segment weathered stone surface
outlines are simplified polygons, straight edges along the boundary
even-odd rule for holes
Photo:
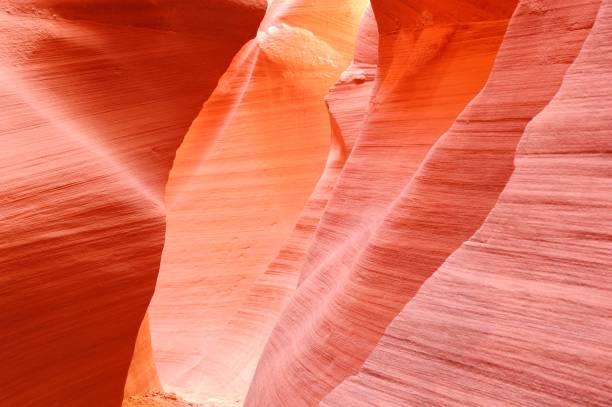
[[[153,345],[161,380],[165,387],[190,401],[226,403],[244,400],[265,338],[264,332],[249,325],[255,322],[244,312],[244,304],[259,289],[258,282],[293,229],[326,164],[330,142],[330,120],[323,97],[352,59],[356,32],[367,1],[309,0],[285,0],[272,3],[255,39],[243,47],[194,122],[178,152],[167,186],[168,226],[163,258],[156,293],[150,309]],[[263,307],[272,302],[266,295],[255,300]]]
[[[539,319],[543,330],[563,326],[562,320],[572,317],[559,308],[560,320],[547,320],[553,315],[537,309],[550,300],[548,312],[553,312],[557,296],[571,297],[572,283],[567,279],[567,290],[558,291],[547,279],[560,279],[565,260],[546,253],[549,243],[568,244],[568,254],[583,237],[572,243],[565,232],[553,237],[562,228],[544,223],[564,219],[554,208],[576,183],[561,186],[573,176],[562,174],[565,160],[577,162],[575,175],[582,178],[579,165],[593,166],[586,159],[543,153],[541,161],[535,151],[529,156],[528,142],[536,138],[551,141],[555,133],[576,132],[576,128],[557,127],[550,133],[543,119],[557,121],[551,111],[583,62],[584,54],[569,72],[559,95],[524,131],[527,123],[548,104],[557,91],[569,64],[573,62],[590,30],[600,3],[596,1],[579,5],[572,1],[541,3],[537,14],[529,2],[521,2],[512,20],[489,81],[481,93],[459,117],[456,123],[434,148],[409,186],[400,197],[378,233],[399,257],[390,267],[409,280],[402,291],[412,299],[423,283],[453,251],[473,234],[495,203],[511,172],[517,142],[523,137],[516,162],[518,167],[497,206],[481,230],[443,265],[394,321],[360,370],[327,396],[322,406],[385,406],[442,404],[447,405],[524,405],[529,402],[538,405],[572,404],[581,398],[595,404],[599,402],[587,385],[569,396],[559,389],[562,369],[553,358],[584,357],[580,352],[556,347],[573,341],[560,331],[544,339],[532,323]],[[588,226],[589,209],[580,205],[559,207],[562,213],[581,215],[581,227]],[[595,181],[599,186],[585,184],[581,189],[594,193],[608,181],[604,167]],[[577,366],[572,382],[583,382],[593,371]],[[551,369],[549,379],[537,378],[540,369]],[[521,168],[528,156],[534,159],[529,170]],[[550,172],[549,164],[560,167],[557,175]],[[582,144],[598,147],[591,137]],[[554,276],[545,276],[540,268],[548,268]],[[591,251],[597,257],[598,248],[591,246],[583,251]],[[548,357],[536,353],[547,348]],[[519,175],[529,172],[529,182]],[[565,250],[554,244],[549,250]],[[606,72],[593,72],[604,79]],[[530,344],[523,338],[534,337]],[[526,44],[539,44],[536,49]]]
[[[612,0],[372,0],[268,0],[151,1],[147,0],[7,0],[0,4],[0,219],[0,363],[0,406],[9,406],[143,406],[351,407],[433,405],[458,406],[611,406],[612,321]]]
[[[147,1],[147,10],[137,13],[142,24],[133,21],[137,14],[123,13],[129,5],[120,0],[100,2],[53,1],[4,1],[0,6],[0,110],[3,114],[0,123],[0,357],[0,406],[120,406],[136,336],[154,290],[164,238],[164,185],[175,151],[190,124],[237,49],[254,34],[265,4],[253,2],[242,11],[249,16],[234,37],[221,41],[212,25],[187,32],[171,30],[163,25],[176,17]],[[130,383],[128,393],[156,387],[154,369],[145,356],[137,380]],[[176,11],[188,6],[191,2],[175,2]],[[113,12],[98,14],[99,6]],[[238,4],[232,1],[233,12]]]
[[[383,333],[386,326],[409,299],[405,288],[410,277],[393,276],[389,267],[399,256],[372,240],[395,200],[409,181],[432,145],[451,126],[457,115],[485,84],[515,2],[500,2],[495,8],[476,7],[473,15],[450,4],[441,8],[427,2],[412,2],[422,10],[410,8],[397,2],[387,4],[373,3],[379,29],[379,63],[374,94],[365,122],[344,167],[318,226],[302,270],[300,287],[283,313],[264,351],[246,404],[250,406],[268,405],[291,406],[314,405],[346,377],[358,369]],[[420,22],[423,15],[429,16],[425,23]]]

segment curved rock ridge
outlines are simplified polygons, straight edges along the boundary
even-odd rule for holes
[[[176,150],[188,127],[238,48],[254,34],[266,6],[243,8],[249,16],[232,39],[221,43],[213,27],[199,27],[199,34],[153,29],[131,23],[124,1],[103,2],[114,10],[103,22],[96,11],[83,9],[78,16],[68,14],[72,7],[85,2],[4,1],[0,6],[0,107],[3,119],[0,128],[0,228],[2,232],[0,247],[0,343],[0,360],[4,366],[0,371],[0,406],[120,406],[137,335],[153,291],[159,266],[165,230],[164,185]],[[128,383],[128,393],[157,388],[155,371],[146,352],[146,334],[138,342],[145,347],[137,379]],[[148,1],[151,12],[158,9]],[[177,9],[190,3],[176,3]]]
[[[568,70],[559,91],[543,111],[529,123],[517,149],[514,172],[496,205],[478,232],[460,247],[433,275],[392,323],[359,374],[335,389],[322,405],[386,406],[443,404],[451,406],[530,405],[546,406],[577,405],[608,406],[612,401],[612,390],[608,378],[612,369],[610,338],[612,303],[609,298],[612,287],[612,219],[610,209],[612,205],[612,141],[608,130],[612,121],[612,2],[604,0],[591,31],[575,61]],[[556,31],[567,38],[573,36],[571,22],[578,14],[586,17],[576,26],[588,30],[590,13],[599,2],[579,4],[549,1],[541,5],[545,15],[570,12],[573,18],[559,25],[564,19],[551,20],[547,37]],[[567,43],[559,42],[561,49],[569,50]]]
[[[514,168],[513,163],[516,147],[528,122],[547,105],[558,90],[568,66],[573,62],[593,24],[600,2],[594,1],[578,5],[572,0],[540,3],[540,9],[535,14],[531,2],[521,2],[512,19],[487,84],[430,152],[413,179],[398,198],[374,238],[374,247],[393,260],[384,264],[385,274],[398,280],[396,288],[410,300],[429,276],[466,240],[476,231],[495,204]],[[336,388],[321,404],[325,405],[386,406],[428,404],[442,400],[447,404],[463,405],[467,402],[488,406],[493,400],[465,394],[465,398],[453,398],[450,393],[434,389],[430,379],[424,372],[431,368],[405,373],[402,369],[411,369],[403,355],[403,345],[400,349],[390,346],[400,346],[402,340],[388,332],[358,373]],[[371,253],[367,258],[375,267],[384,268],[380,261]],[[410,302],[402,312],[410,316]],[[444,325],[437,325],[438,332],[446,332]],[[524,46],[526,42],[539,45],[535,48]],[[522,89],[518,96],[515,89]],[[425,381],[430,383],[420,388]]]
[[[356,32],[368,1],[308,0],[281,0],[271,4],[255,38],[238,53],[213,94],[193,123],[178,151],[167,185],[168,225],[162,263],[156,292],[150,308],[152,341],[161,381],[165,388],[192,402],[242,404],[265,338],[264,331],[252,330],[243,306],[271,262],[294,227],[326,164],[330,143],[330,122],[324,98],[329,88],[352,60]]]
[[[489,73],[515,2],[500,2],[496,7],[479,7],[468,1],[463,9],[454,4],[442,9],[431,2],[410,2],[411,6],[400,2],[372,2],[379,30],[379,62],[374,92],[367,115],[324,211],[302,266],[300,286],[285,309],[266,346],[245,405],[306,406],[315,405],[340,382],[359,368],[382,334],[386,326],[409,299],[409,275],[403,275],[397,263],[405,255],[394,251],[391,245],[386,251],[376,233],[394,202],[411,178],[432,145],[445,132],[468,102],[480,91]],[[470,234],[463,232],[464,241]],[[464,10],[475,11],[465,15]]]

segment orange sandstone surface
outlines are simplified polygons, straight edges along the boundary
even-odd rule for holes
[[[612,406],[612,117],[612,0],[200,0],[7,0],[0,5],[0,159],[0,407],[76,406],[171,407],[570,406]]]
[[[39,1],[11,0],[0,3],[0,112],[0,233],[0,406],[120,406],[138,331],[155,288],[165,233],[164,187],[175,151],[196,114],[236,52],[255,33],[266,5],[252,1],[242,7],[237,1],[215,2],[217,14],[207,27],[197,23],[209,11],[197,2],[177,1],[159,7],[148,1]],[[155,370],[144,346],[140,354],[142,368],[128,386],[128,392],[157,388]],[[236,13],[243,15],[240,23],[223,23]],[[181,29],[184,19],[193,21],[189,29]],[[145,333],[138,349],[148,341]]]
[[[266,337],[243,310],[252,290],[256,290],[264,272],[290,234],[307,200],[325,167],[330,143],[330,122],[324,99],[329,88],[352,60],[355,36],[366,2],[350,0],[282,0],[271,4],[255,38],[240,51],[187,133],[176,157],[166,189],[167,217],[166,241],[155,295],[150,308],[152,341],[160,377],[166,387],[192,401],[233,402],[244,398]],[[268,299],[264,294],[255,301],[265,307]]]

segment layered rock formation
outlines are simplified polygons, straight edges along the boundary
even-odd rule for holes
[[[357,195],[372,172],[376,153],[364,154],[361,167],[350,168],[351,160],[359,151],[359,141],[333,193],[308,254],[309,260],[303,268],[303,282],[272,334],[248,397],[246,405],[317,405],[320,397],[333,389],[321,405],[411,405],[444,403],[490,405],[496,401],[517,404],[533,396],[525,391],[507,395],[514,384],[506,383],[507,391],[495,388],[504,371],[479,372],[469,388],[465,382],[468,372],[457,368],[453,375],[440,373],[459,363],[458,358],[473,355],[479,345],[457,350],[460,334],[442,337],[448,360],[437,363],[439,348],[431,345],[441,333],[456,327],[467,328],[453,321],[464,308],[455,305],[455,314],[444,317],[456,297],[448,298],[450,281],[429,299],[435,299],[435,323],[417,311],[412,324],[402,324],[402,318],[411,319],[411,301],[400,315],[363,366],[362,362],[392,318],[447,257],[476,231],[493,206],[512,172],[515,148],[527,124],[553,97],[569,64],[573,61],[592,25],[599,1],[580,3],[570,2],[522,2],[517,9],[487,85],[431,150],[415,175],[410,177],[399,193],[391,194],[388,207],[382,202],[375,210],[363,202],[381,200],[393,180],[381,177],[371,182],[382,189]],[[597,403],[610,400],[610,395],[601,381],[582,387],[583,394],[572,395],[572,389],[559,396],[555,381],[549,381],[534,399],[541,403],[577,402],[581,398]],[[584,187],[597,195],[610,175],[603,172],[595,185]],[[381,27],[381,57],[379,72],[386,72],[384,31]],[[380,26],[384,25],[384,4],[374,4]],[[489,380],[488,398],[480,395],[482,380]],[[495,363],[495,352],[491,354],[472,363]],[[508,301],[520,302],[521,295],[509,289]],[[590,374],[588,369],[575,374],[570,378],[577,383],[580,377]],[[427,336],[419,337],[418,329],[429,322]],[[378,106],[376,93],[368,119],[374,116]],[[558,338],[571,350],[577,345],[566,338]],[[343,189],[344,177],[353,181],[353,189]],[[602,270],[611,253],[608,249],[599,266]],[[474,264],[490,264],[474,255]],[[478,343],[478,334],[470,331],[472,343]],[[365,229],[361,243],[355,230]],[[338,377],[346,377],[346,381],[334,388]],[[366,121],[362,135],[367,135],[370,123]],[[378,138],[390,137],[387,132],[379,131]],[[597,253],[598,244],[584,250]],[[606,71],[594,73],[604,81]],[[605,340],[596,343],[604,353]],[[336,193],[342,203],[334,207]],[[606,152],[605,146],[597,151],[598,156]],[[520,344],[504,344],[508,350]],[[471,290],[456,295],[469,297]],[[454,10],[467,11],[470,4]],[[587,356],[574,351],[573,357]],[[508,359],[506,369],[510,369],[513,363]],[[498,338],[492,349],[504,340]],[[327,215],[333,219],[326,225]],[[401,165],[394,165],[394,174]]]
[[[139,406],[182,405],[272,407],[326,406],[489,405],[612,405],[611,315],[612,225],[612,0],[447,0],[346,0],[269,0],[267,5],[258,0],[214,0],[203,2],[128,0],[11,0],[0,6],[0,29],[6,39],[0,47],[0,107],[6,119],[0,127],[2,227],[0,294],[0,361],[13,369],[0,369],[0,406],[120,406]],[[145,314],[159,272],[155,295]]]
[[[143,1],[132,3],[138,12],[128,13],[124,1],[4,1],[0,7],[0,107],[3,119],[0,125],[1,186],[0,301],[0,362],[0,406],[113,406],[120,405],[137,334],[155,286],[164,237],[164,185],[175,151],[193,118],[240,46],[254,35],[266,5],[252,0],[242,7],[240,23],[231,25],[239,2],[216,2],[218,12],[225,8],[225,24],[218,14],[207,28],[193,23],[191,29],[182,30],[182,13],[199,21],[208,11],[194,2],[175,2],[171,10]],[[138,374],[128,385],[129,392],[156,388],[155,373],[145,351],[136,361]],[[146,333],[139,341],[146,348]]]
[[[262,274],[258,275],[245,295],[241,298],[237,309],[226,322],[222,336],[215,338],[215,346],[222,344],[227,348],[224,352],[214,353],[207,359],[217,358],[219,362],[215,376],[225,376],[225,384],[237,382],[232,376],[241,378],[243,392],[247,392],[245,383],[249,383],[262,350],[277,319],[296,289],[300,274],[300,265],[305,259],[306,250],[313,236],[316,227],[338,175],[357,135],[357,124],[366,112],[368,96],[372,89],[377,52],[376,43],[365,41],[357,44],[358,53],[347,74],[343,74],[341,79],[334,87],[327,99],[332,115],[332,135],[329,157],[322,175],[315,187],[297,221],[293,231],[278,251],[276,256]],[[361,24],[360,33],[376,32],[376,23],[370,10]],[[211,376],[210,370],[204,376]],[[240,368],[240,375],[235,373]],[[218,403],[219,397],[213,399]],[[347,103],[350,99],[354,103]]]
[[[359,374],[337,388],[322,405],[402,405],[443,403],[447,405],[610,405],[612,390],[607,378],[612,369],[610,354],[610,300],[612,255],[611,232],[612,140],[608,131],[612,118],[610,85],[612,76],[612,2],[604,0],[594,25],[580,53],[565,76],[560,90],[543,111],[528,126],[521,140],[515,159],[516,169],[490,215],[477,233],[450,256],[392,323]],[[548,41],[555,41],[554,32],[577,39],[583,36],[570,30],[579,27],[588,32],[592,13],[598,2],[580,5],[585,19],[577,25],[546,25]],[[550,2],[546,10],[549,15],[572,13],[572,22],[580,12],[572,10],[573,2]],[[516,17],[520,22],[531,9],[527,3]],[[555,59],[563,65],[572,57],[568,51],[566,60]],[[576,49],[561,42],[566,51]]]
[[[457,115],[484,84],[502,38],[514,3],[502,3],[489,9],[477,7],[471,15],[455,5],[437,9],[435,16],[425,12],[433,8],[424,2],[410,2],[421,9],[411,9],[405,4],[399,22],[393,9],[373,2],[380,33],[380,55],[376,88],[367,117],[322,217],[302,268],[302,283],[283,314],[260,361],[256,378],[251,387],[247,405],[315,405],[342,380],[360,366],[388,324],[409,298],[411,281],[416,277],[404,271],[406,266],[416,261],[423,262],[409,239],[399,236],[411,228],[393,230],[390,220],[413,223],[426,229],[422,215],[417,212],[393,217],[392,206],[431,146],[453,122]],[[440,261],[451,252],[442,246],[438,249]],[[459,233],[464,239],[469,237],[469,225],[466,232]],[[423,251],[431,249],[426,239]],[[278,371],[289,372],[278,377]]]
[[[330,141],[330,123],[323,97],[353,57],[354,38],[367,1],[307,0],[273,2],[255,39],[243,48],[194,122],[178,152],[167,186],[168,226],[163,258],[156,293],[150,309],[153,345],[161,379],[166,388],[196,402],[241,403],[247,390],[266,336],[266,332],[253,325],[248,297],[254,295],[260,307],[277,307],[265,294],[262,299],[257,293],[267,267],[291,232],[326,163]]]
[[[395,263],[410,281],[404,291],[411,299],[434,270],[478,228],[495,203],[512,170],[517,141],[522,140],[517,163],[522,161],[522,152],[541,116],[523,133],[528,122],[548,104],[558,89],[567,68],[577,55],[592,24],[599,5],[598,1],[576,5],[574,1],[544,3],[536,11],[530,2],[521,3],[515,13],[488,83],[431,152],[388,216],[387,226],[378,231],[396,238],[389,240],[397,242],[403,232],[410,231],[412,236],[403,239],[403,258]],[[322,404],[329,406],[412,405],[442,402],[446,405],[490,405],[497,402],[515,406],[529,400],[538,405],[555,405],[568,403],[556,389],[558,384],[540,382],[540,394],[536,395],[533,372],[541,368],[532,360],[539,359],[535,353],[530,356],[532,366],[516,366],[524,354],[531,351],[505,337],[509,315],[529,313],[529,318],[539,318],[532,307],[521,303],[526,293],[503,272],[496,269],[504,264],[512,270],[532,268],[536,265],[517,253],[515,260],[493,261],[476,254],[487,250],[491,235],[486,226],[493,221],[499,233],[501,225],[494,217],[517,176],[516,171],[501,200],[481,230],[440,268],[429,282],[390,325],[374,351],[356,375],[334,389]],[[541,193],[549,196],[555,188],[531,179],[531,191],[514,200],[515,221],[504,223],[514,229],[528,213],[520,207],[538,198],[529,194],[544,187]],[[547,239],[541,235],[544,224],[532,225],[523,230],[532,230],[533,251],[540,252]],[[470,247],[474,251],[469,260],[457,266],[451,277],[445,270]],[[419,305],[432,289],[439,290],[435,305],[426,312]],[[477,310],[490,316],[481,325],[463,320]],[[518,330],[526,321],[517,322],[510,335],[516,340],[532,330]],[[490,251],[504,258],[508,255],[501,244],[491,242]],[[526,277],[524,284],[538,286],[536,274]],[[530,42],[539,44],[538,49],[521,46],[528,37]],[[519,379],[508,376],[510,371],[522,371],[524,376]],[[493,314],[505,308],[506,315],[496,314],[497,322],[491,319]],[[546,170],[533,172],[552,176]],[[567,177],[553,176],[561,183]],[[539,208],[535,210],[552,214],[550,210]],[[508,359],[504,362],[500,356],[505,352]],[[555,364],[539,363],[552,369]],[[523,91],[519,96],[514,91],[517,87]],[[548,346],[550,342],[542,341],[539,346]]]

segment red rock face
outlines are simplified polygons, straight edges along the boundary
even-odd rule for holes
[[[0,305],[0,362],[0,406],[111,406],[120,404],[136,337],[155,285],[164,237],[163,189],[174,153],[191,121],[238,48],[254,34],[265,5],[245,7],[246,22],[232,38],[221,44],[214,28],[175,32],[163,25],[175,19],[150,3],[141,20],[135,23],[122,2],[49,2],[7,1],[0,6],[0,94],[1,184]],[[155,386],[155,373],[146,357],[138,378],[129,391]],[[88,7],[96,4],[110,11],[106,15]]]
[[[358,123],[362,120],[368,105],[368,96],[372,89],[377,52],[376,42],[360,41],[357,45],[358,56],[339,82],[335,84],[327,100],[330,110],[332,122],[339,123],[338,127],[332,126],[333,136],[328,160],[322,175],[310,196],[291,233],[265,271],[255,279],[242,299],[238,308],[227,322],[221,337],[215,339],[214,346],[225,345],[226,349],[207,356],[208,361],[214,358],[218,361],[214,372],[207,372],[205,376],[224,376],[225,383],[236,383],[236,366],[241,369],[240,376],[243,383],[249,383],[262,350],[279,315],[295,291],[300,275],[301,266],[305,259],[306,250],[312,239],[318,222],[346,157],[351,148],[359,129]],[[364,33],[376,32],[376,25],[372,13],[368,10],[361,24],[360,37]],[[229,366],[235,366],[230,371]],[[242,390],[246,392],[245,384]]]
[[[0,287],[0,406],[120,406],[134,406],[203,405],[260,407],[371,406],[611,405],[612,223],[612,0],[444,0],[326,0],[270,0],[268,5],[256,0],[165,1],[133,0],[8,0],[0,6],[0,108],[5,119],[0,124],[0,224],[2,228]]]

